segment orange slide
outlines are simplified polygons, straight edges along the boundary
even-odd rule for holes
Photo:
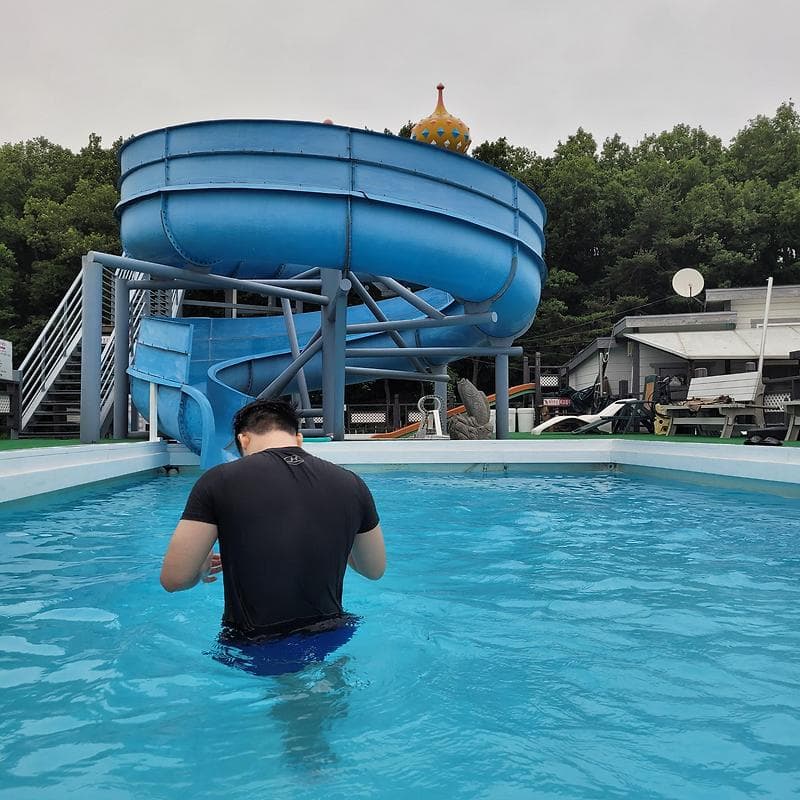
[[[419,422],[414,422],[396,430],[385,433],[378,433],[374,434],[369,438],[381,440],[391,440],[405,437],[416,432],[419,428]],[[526,383],[509,388],[509,398],[532,393],[535,391],[535,383]],[[465,406],[462,404],[449,409],[447,413],[448,417],[466,412]],[[495,393],[487,396],[488,401],[490,405],[494,405],[495,399]]]

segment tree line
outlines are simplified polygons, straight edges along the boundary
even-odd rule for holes
[[[512,174],[540,195],[548,210],[546,261],[550,272],[535,323],[521,341],[529,352],[539,350],[545,364],[561,364],[595,336],[607,334],[614,320],[627,313],[664,313],[687,309],[687,301],[674,296],[669,283],[675,271],[688,266],[701,270],[709,287],[759,285],[771,274],[778,284],[800,283],[800,118],[792,103],[783,103],[772,116],[756,116],[727,145],[701,128],[680,125],[630,146],[617,134],[600,144],[583,128],[559,143],[550,157],[502,138],[475,146],[472,156]],[[118,153],[122,139],[106,148],[94,133],[78,154],[42,138],[0,146],[0,338],[13,340],[18,363],[80,269],[80,257],[90,249],[119,253],[118,227],[112,211],[118,199]],[[408,136],[409,124],[399,134]]]
[[[120,252],[118,226],[113,210],[118,198],[118,170],[117,155],[122,139],[104,148],[100,138],[92,133],[86,146],[77,153],[41,138],[0,146],[0,338],[11,340],[14,346],[14,363],[18,365],[80,270],[82,256],[90,250]]]
[[[702,272],[709,288],[761,285],[772,274],[777,284],[800,283],[800,118],[792,103],[785,103],[771,116],[755,116],[727,146],[701,128],[680,125],[630,146],[616,134],[599,145],[593,136],[582,129],[558,144],[553,155],[546,158],[502,138],[476,146],[472,156],[513,174],[542,197],[548,212],[546,261],[550,270],[535,323],[521,341],[527,350],[542,352],[544,363],[562,364],[596,336],[608,335],[614,321],[626,314],[701,310],[697,302],[674,296],[670,279],[679,268],[692,267]]]

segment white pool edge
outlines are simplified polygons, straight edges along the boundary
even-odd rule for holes
[[[744,447],[721,444],[664,442],[616,439],[586,439],[582,440],[433,441],[404,440],[387,442],[357,441],[305,444],[309,452],[343,466],[382,469],[408,468],[471,471],[481,468],[495,470],[503,467],[554,468],[561,466],[657,472],[667,478],[707,480],[717,478],[742,482],[743,489],[796,492],[800,486],[800,448],[768,447]],[[169,466],[193,467],[199,460],[180,445],[141,442],[97,445],[77,445],[11,451],[0,454],[0,503],[12,501],[150,471]]]
[[[3,452],[0,456],[0,503],[23,499],[145,472],[156,470],[169,464],[169,456],[166,445],[161,442],[127,443],[35,448]]]

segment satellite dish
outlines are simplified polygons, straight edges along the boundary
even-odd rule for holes
[[[694,268],[685,268],[680,270],[673,276],[672,285],[675,292],[679,295],[685,297],[693,297],[699,294],[704,288],[704,279],[702,274]]]

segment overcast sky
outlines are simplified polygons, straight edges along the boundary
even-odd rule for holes
[[[581,125],[601,140],[618,131],[628,143],[681,122],[702,126],[728,141],[753,115],[773,113],[780,102],[800,95],[800,49],[797,45],[800,5],[797,0],[503,0],[437,2],[405,2],[378,0],[230,0],[224,3],[207,0],[37,0],[0,0],[0,143],[42,136],[75,150],[95,131],[106,141],[178,122],[225,117],[306,119],[396,131],[408,118],[416,121],[434,110],[436,82],[444,82],[447,109],[469,123],[474,142],[503,137],[546,154]]]

